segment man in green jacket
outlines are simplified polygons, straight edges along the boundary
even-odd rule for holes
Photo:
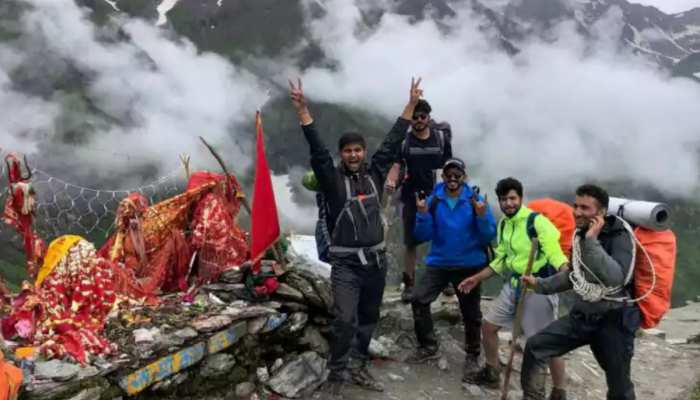
[[[471,373],[465,373],[464,382],[495,388],[500,387],[500,365],[498,357],[498,331],[502,328],[512,328],[516,307],[521,291],[520,277],[525,273],[530,252],[532,239],[536,237],[540,242],[532,269],[532,275],[546,277],[552,275],[562,268],[568,268],[568,260],[561,249],[559,242],[560,234],[557,228],[543,215],[537,214],[522,205],[523,193],[522,183],[513,178],[506,178],[498,182],[496,189],[500,207],[504,214],[497,227],[497,245],[494,258],[490,265],[478,274],[464,280],[459,287],[460,291],[469,292],[482,281],[496,274],[509,276],[498,297],[484,317],[482,328],[482,341],[485,353],[486,363],[484,367]],[[532,293],[526,297],[521,327],[525,338],[532,336],[544,328],[557,318],[558,310],[558,297]],[[550,400],[559,400],[567,398],[564,388],[566,378],[564,362],[562,358],[553,358],[550,362],[553,384]]]

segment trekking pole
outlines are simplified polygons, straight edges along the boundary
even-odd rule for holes
[[[509,384],[517,341],[520,334],[522,317],[524,309],[524,302],[527,292],[527,287],[522,287],[516,310],[515,319],[513,325],[513,332],[509,357],[505,372],[504,383],[502,388],[500,400],[507,400],[509,388]],[[524,277],[531,274],[536,252],[538,249],[538,238],[532,238],[531,247]],[[522,285],[522,281],[517,284]]]

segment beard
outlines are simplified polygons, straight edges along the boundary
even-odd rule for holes
[[[416,132],[420,132],[424,130],[425,130],[428,125],[427,123],[419,122],[417,123],[415,123],[412,125],[412,129]]]

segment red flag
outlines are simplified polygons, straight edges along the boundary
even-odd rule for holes
[[[267,249],[276,242],[280,235],[280,228],[270,172],[267,162],[264,147],[262,120],[259,110],[256,114],[256,130],[257,134],[256,143],[256,162],[252,210],[251,249],[251,259],[255,262],[259,260]]]

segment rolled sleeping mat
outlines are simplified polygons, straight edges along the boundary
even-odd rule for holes
[[[631,223],[649,229],[658,231],[668,229],[670,214],[670,210],[667,204],[627,199],[623,198],[609,197],[608,215],[617,215]]]

